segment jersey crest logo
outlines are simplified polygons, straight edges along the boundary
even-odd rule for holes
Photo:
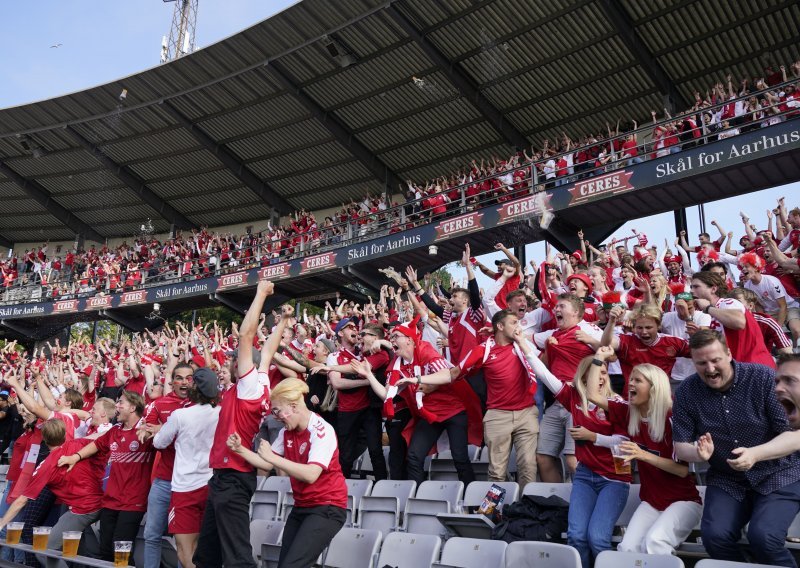
[[[134,452],[139,449],[140,445],[138,441],[135,440],[130,443],[129,448],[130,451]]]
[[[305,442],[303,442],[300,447],[299,450],[300,455],[304,454],[308,446],[309,445]]]

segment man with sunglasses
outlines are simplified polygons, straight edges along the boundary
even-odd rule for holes
[[[364,430],[368,451],[373,465],[375,480],[387,479],[388,473],[382,449],[382,429],[381,410],[370,405],[369,381],[355,375],[350,365],[351,361],[368,361],[375,374],[381,375],[388,364],[390,357],[386,350],[379,348],[372,354],[375,341],[382,338],[383,331],[378,325],[367,324],[360,335],[353,320],[345,318],[337,325],[336,330],[341,346],[340,350],[329,355],[326,367],[329,371],[328,377],[331,386],[338,391],[338,412],[336,422],[336,431],[339,442],[341,468],[346,479],[350,476],[357,451],[359,433]],[[363,344],[363,350],[358,349],[359,335]]]
[[[167,530],[171,489],[171,482],[175,457],[175,446],[171,444],[159,450],[160,458],[155,466],[154,477],[148,497],[147,517],[144,533],[145,544],[144,549],[144,568],[160,568],[162,539]],[[140,440],[157,432],[175,410],[193,405],[188,396],[193,380],[193,367],[187,363],[178,363],[171,371],[168,367],[166,380],[171,384],[171,392],[155,400],[147,406],[144,417],[145,427],[139,431]]]

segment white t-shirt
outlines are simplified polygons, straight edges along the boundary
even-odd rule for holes
[[[780,280],[773,276],[767,275],[762,275],[761,281],[757,284],[751,280],[746,281],[743,288],[753,291],[760,299],[766,313],[775,316],[779,310],[777,299],[784,298],[788,308],[796,308],[800,306],[796,300],[788,296],[784,287]]]
[[[661,330],[663,334],[671,335],[689,340],[689,336],[686,332],[686,322],[678,317],[678,313],[673,311],[663,314]],[[691,358],[682,357],[678,357],[672,370],[671,379],[674,381],[680,381],[697,372]],[[692,317],[693,323],[700,327],[710,327],[712,319],[710,315],[695,310]]]
[[[213,473],[209,465],[209,458],[220,414],[220,407],[203,404],[174,410],[152,441],[155,448],[162,449],[175,442],[175,458],[171,486],[173,492],[190,492],[207,484]]]

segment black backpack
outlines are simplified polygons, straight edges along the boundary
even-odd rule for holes
[[[492,539],[503,540],[508,543],[519,541],[561,541],[561,536],[567,529],[569,504],[560,497],[553,495],[546,497],[525,495],[518,501],[505,506],[503,510],[503,519],[493,530]]]

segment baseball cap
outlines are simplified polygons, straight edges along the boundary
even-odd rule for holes
[[[216,373],[209,369],[204,367],[199,369],[193,373],[193,383],[199,392],[206,397],[213,398],[219,394],[219,380]]]
[[[332,353],[336,352],[336,347],[334,342],[327,338],[321,338],[317,340],[319,341],[318,342],[322,343],[330,353]]]
[[[356,327],[356,324],[349,318],[343,318],[343,319],[339,321],[335,328],[335,332],[338,333],[342,330],[349,325],[354,325],[352,326]]]
[[[504,264],[511,265],[512,265],[512,262],[507,258],[503,258],[501,259],[495,260],[495,264],[496,266],[500,266]]]

